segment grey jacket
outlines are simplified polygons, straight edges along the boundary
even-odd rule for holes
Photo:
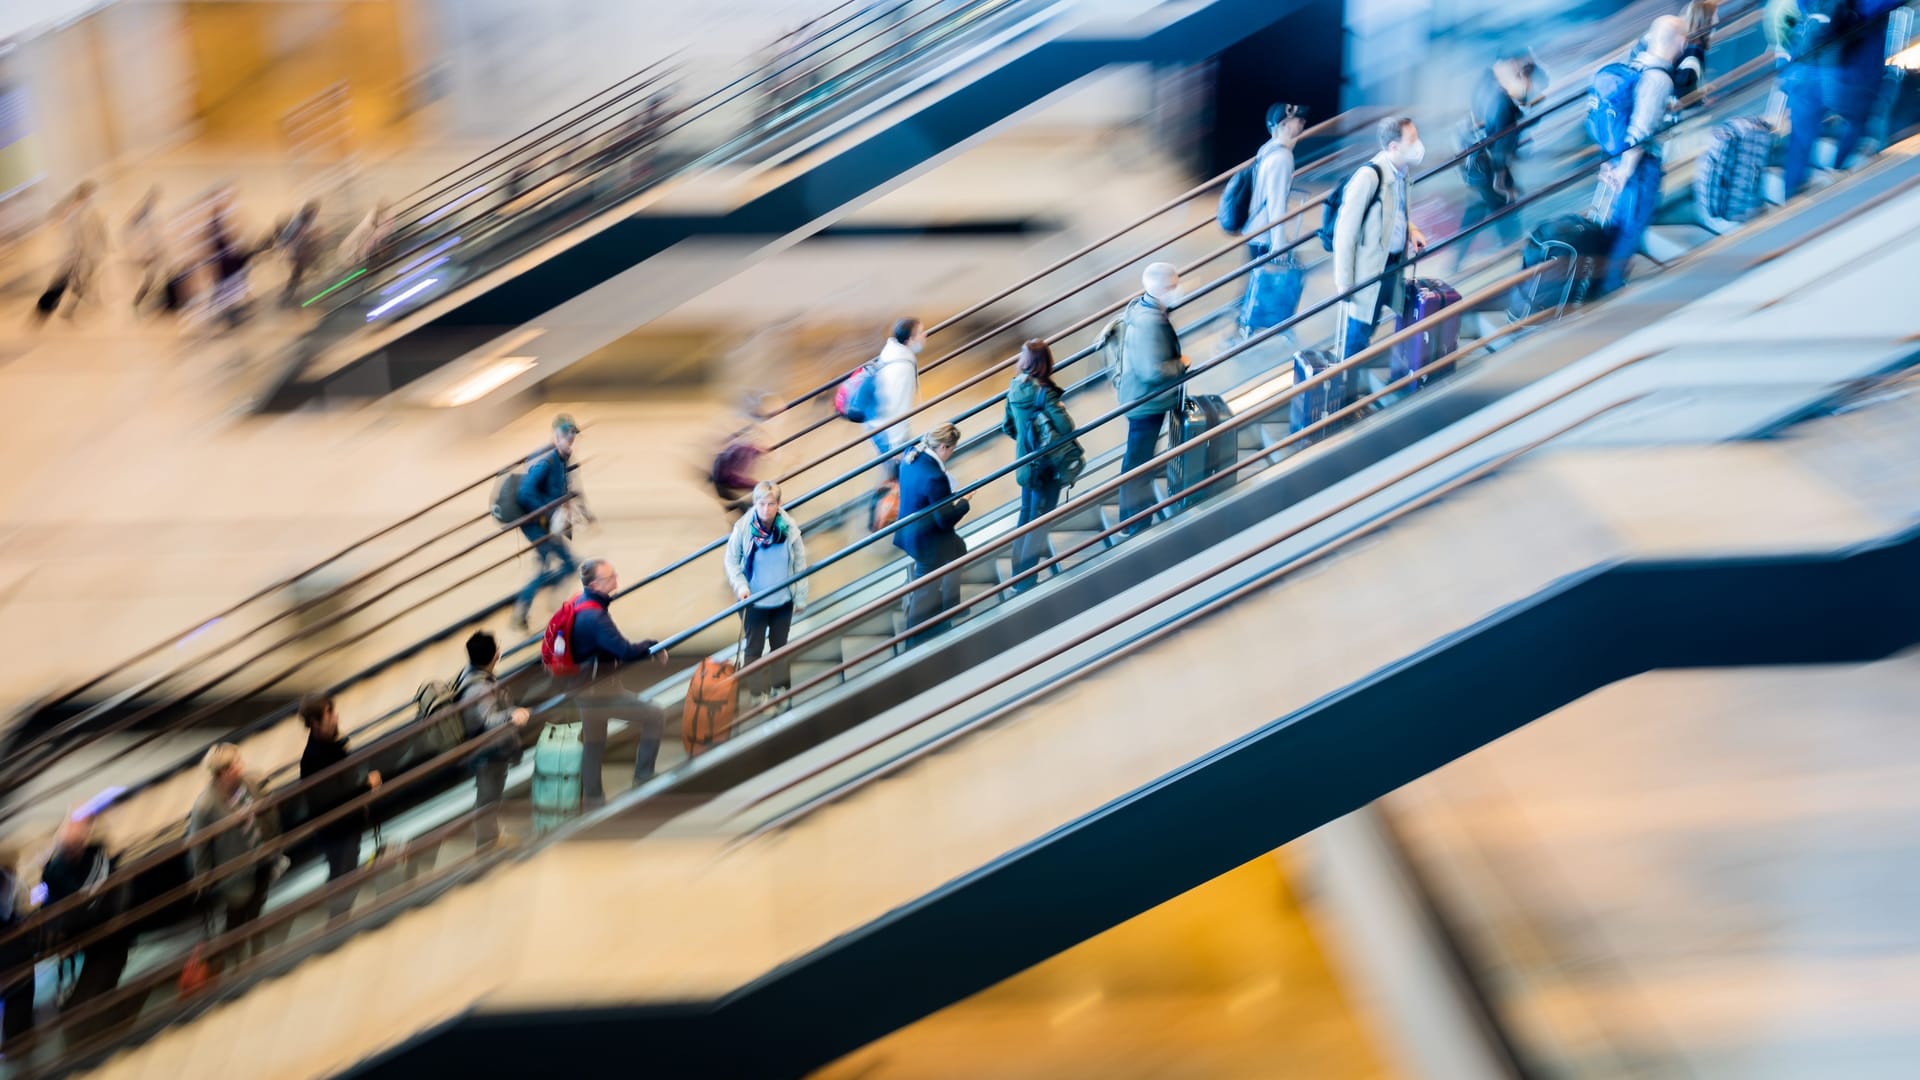
[[[510,725],[515,707],[491,673],[469,667],[460,675],[461,691],[456,703],[460,713],[466,738],[471,739]],[[515,741],[503,738],[498,745],[476,755],[473,761],[474,765],[512,761],[517,755],[518,746]]]
[[[272,807],[256,812],[254,823],[224,830],[206,842],[193,845],[189,850],[190,865],[196,877],[248,854],[279,833],[277,813]],[[226,820],[236,809],[210,782],[195,803],[190,813],[187,832],[189,838]],[[238,904],[250,899],[255,887],[256,871],[251,867],[228,876],[215,886],[216,892],[227,904]],[[252,801],[257,806],[263,796],[259,784],[249,779],[243,783]],[[269,859],[255,866],[272,866]]]
[[[1340,305],[1343,318],[1371,322],[1380,293],[1381,282],[1374,281],[1387,267],[1391,251],[1407,249],[1408,222],[1393,182],[1396,168],[1383,151],[1368,162],[1375,168],[1359,167],[1346,183],[1336,220],[1333,247],[1334,285],[1337,292],[1344,292],[1361,283],[1358,293]]]
[[[1184,373],[1179,342],[1167,312],[1152,297],[1142,296],[1132,301],[1124,312],[1121,331],[1123,368],[1116,395],[1120,403],[1130,405],[1125,415],[1128,419],[1145,418],[1170,411],[1178,404],[1180,391],[1177,383]]]

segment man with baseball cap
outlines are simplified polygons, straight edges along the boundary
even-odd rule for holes
[[[1261,147],[1255,158],[1252,197],[1242,235],[1247,242],[1251,259],[1256,261],[1286,246],[1288,234],[1300,236],[1299,221],[1279,225],[1286,216],[1295,172],[1295,146],[1306,126],[1307,107],[1298,104],[1276,103],[1270,106],[1265,117],[1270,140]],[[1297,310],[1303,276],[1291,252],[1260,266],[1250,275],[1239,322],[1242,337],[1285,321]]]
[[[1485,142],[1462,162],[1463,177],[1478,200],[1466,210],[1461,225],[1462,232],[1475,227],[1513,203],[1518,195],[1511,164],[1520,156],[1521,133],[1517,128],[1523,117],[1523,108],[1537,100],[1547,81],[1530,47],[1518,46],[1505,49],[1482,75],[1473,92],[1468,119],[1462,137],[1464,148]],[[1519,243],[1523,227],[1516,213],[1495,218],[1496,246],[1507,247]],[[1475,233],[1458,244],[1455,269],[1462,267],[1481,236]]]
[[[529,615],[532,603],[542,588],[568,580],[578,569],[569,547],[562,522],[575,514],[589,522],[594,520],[578,493],[567,505],[559,502],[569,494],[569,459],[580,427],[570,415],[560,413],[553,422],[551,446],[537,454],[516,492],[519,504],[528,514],[545,507],[544,513],[521,525],[522,534],[534,545],[535,569],[533,578],[517,597],[512,618],[512,626],[519,633],[529,633]]]

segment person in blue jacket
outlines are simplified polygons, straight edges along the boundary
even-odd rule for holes
[[[958,575],[938,573],[939,568],[964,556],[968,547],[956,528],[971,508],[965,498],[955,498],[946,464],[960,441],[957,427],[945,422],[928,433],[901,460],[899,518],[904,523],[895,533],[894,543],[913,559],[913,575],[921,584],[907,597],[905,618],[911,628],[956,605],[961,601]],[[948,628],[951,620],[943,620],[912,635],[905,644],[912,648]],[[931,508],[930,512],[915,519],[914,515]]]
[[[1804,187],[1810,175],[1813,146],[1829,114],[1837,118],[1840,126],[1835,142],[1834,169],[1843,169],[1857,150],[1884,87],[1889,16],[1903,0],[1832,0],[1814,4],[1770,4],[1767,31],[1777,49],[1789,60],[1780,82],[1787,99],[1791,126],[1782,170],[1785,195],[1790,199]],[[1832,11],[1823,33],[1808,34],[1810,12]]]
[[[579,571],[583,589],[573,617],[570,650],[582,673],[573,677],[572,704],[582,726],[582,797],[588,809],[604,803],[602,768],[611,718],[626,719],[640,731],[633,778],[635,786],[654,776],[664,728],[664,712],[657,706],[622,686],[613,669],[650,658],[657,664],[666,665],[669,654],[652,639],[629,641],[614,623],[607,608],[620,587],[616,571],[608,560],[595,558],[582,563]]]
[[[566,539],[554,527],[558,501],[569,492],[569,459],[580,428],[570,416],[562,414],[554,420],[551,445],[537,454],[517,490],[518,504],[526,514],[546,507],[545,512],[521,525],[522,534],[534,545],[535,568],[533,577],[516,598],[511,624],[516,633],[530,633],[529,618],[532,603],[542,589],[564,581],[576,572],[577,565]],[[572,504],[580,506],[583,517],[590,519],[577,497]]]

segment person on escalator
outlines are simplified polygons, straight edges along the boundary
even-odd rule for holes
[[[552,425],[551,445],[537,455],[518,487],[518,506],[526,513],[542,512],[520,526],[523,535],[534,546],[535,574],[516,598],[510,626],[518,633],[529,633],[530,608],[542,589],[565,580],[578,569],[568,542],[566,521],[574,514],[591,523],[594,519],[577,496],[571,503],[560,503],[570,493],[569,462],[580,428],[570,415],[560,414]]]
[[[1413,119],[1397,115],[1381,120],[1375,128],[1379,152],[1346,181],[1335,217],[1332,241],[1335,295],[1341,296],[1341,360],[1357,355],[1369,345],[1382,312],[1401,310],[1405,283],[1404,269],[1409,257],[1419,254],[1427,246],[1424,234],[1410,220],[1408,210],[1408,174],[1425,160],[1425,148]]]
[[[896,321],[876,360],[872,375],[875,389],[875,409],[873,417],[865,425],[882,464],[879,470],[880,484],[876,494],[876,504],[889,487],[897,482],[899,459],[893,455],[911,440],[910,415],[918,402],[918,356],[926,344],[927,335],[920,319],[905,316]],[[876,520],[869,523],[878,527],[881,523]]]
[[[1613,158],[1602,166],[1595,202],[1598,218],[1610,231],[1610,244],[1600,292],[1610,292],[1625,284],[1627,272],[1658,206],[1664,172],[1658,136],[1672,107],[1675,94],[1674,70],[1689,42],[1687,21],[1671,15],[1658,17],[1626,66],[1608,64],[1595,75],[1595,93],[1588,120],[1603,150]]]
[[[1504,52],[1483,74],[1473,94],[1465,136],[1466,145],[1486,143],[1463,160],[1462,173],[1476,200],[1463,215],[1459,231],[1465,233],[1491,218],[1499,247],[1510,247],[1519,243],[1523,230],[1517,213],[1499,214],[1519,197],[1511,166],[1521,153],[1522,133],[1518,130],[1525,106],[1535,100],[1545,81],[1530,49],[1522,47]],[[1474,233],[1459,241],[1453,269],[1461,271],[1480,236]]]
[[[301,701],[298,713],[309,734],[300,762],[300,778],[303,782],[346,760],[351,752],[346,738],[341,735],[337,709],[332,696],[312,693]],[[367,823],[367,810],[361,809],[344,815],[319,829],[316,839],[325,856],[330,884],[358,869],[363,832]],[[380,771],[355,767],[335,771],[309,788],[305,794],[306,820],[312,821],[379,787],[382,779]],[[328,902],[331,919],[342,919],[350,912],[358,889],[344,889]]]
[[[474,824],[476,848],[484,851],[502,840],[497,811],[504,798],[508,769],[522,758],[522,747],[518,733],[530,720],[529,709],[514,706],[504,689],[499,686],[494,674],[500,652],[495,638],[485,631],[477,631],[464,643],[469,664],[457,681],[462,690],[457,702],[467,738],[493,737],[494,744],[476,754],[471,761],[476,783],[476,815]],[[516,730],[512,735],[499,735],[500,729],[510,727]]]
[[[1018,526],[1024,526],[1057,508],[1063,488],[1077,476],[1072,458],[1077,454],[1079,468],[1084,468],[1085,456],[1072,436],[1075,424],[1062,403],[1062,391],[1053,377],[1054,359],[1049,345],[1043,339],[1032,339],[1024,344],[1006,397],[1003,429],[1014,437],[1016,455],[1023,458],[1043,450],[1051,451],[1019,467],[1014,475],[1022,491]],[[1036,566],[1049,550],[1047,530],[1040,530],[1015,542],[1012,569],[1016,575]],[[1037,584],[1035,577],[1016,585],[1016,592],[1023,592]]]
[[[53,917],[47,928],[48,944],[56,950],[103,927],[123,912],[124,890],[107,882],[114,868],[103,843],[95,836],[94,819],[83,811],[68,815],[56,834],[55,845],[42,867],[41,879],[46,891],[43,906],[49,908],[75,897],[85,897],[85,902],[73,909]],[[74,1009],[116,988],[126,965],[131,941],[128,932],[106,934],[72,950],[68,958],[79,961],[80,973],[61,1008]]]
[[[602,770],[610,718],[628,719],[639,728],[640,738],[633,775],[636,786],[654,774],[664,727],[664,713],[659,707],[622,687],[617,672],[626,665],[651,658],[656,664],[666,665],[669,655],[652,640],[629,641],[614,624],[608,609],[619,588],[617,572],[606,559],[589,559],[579,567],[583,591],[554,616],[555,624],[565,619],[571,660],[579,673],[567,678],[574,711],[582,726],[582,797],[589,810],[605,802]]]
[[[947,465],[959,442],[959,430],[950,423],[943,423],[925,435],[902,459],[900,469],[900,519],[906,523],[894,534],[894,544],[909,555],[913,562],[913,576],[919,584],[906,598],[905,618],[908,627],[915,627],[960,603],[960,583],[957,575],[939,573],[940,568],[967,555],[967,545],[956,529],[971,507],[965,497],[955,497]],[[911,649],[949,628],[950,620],[943,620],[915,632],[905,643]]]
[[[0,944],[0,978],[16,970],[22,971],[20,977],[10,984],[0,986],[0,1056],[9,1055],[30,1032],[35,1022],[34,1001],[36,989],[36,978],[33,966],[36,935],[29,933]],[[10,848],[0,851],[0,939],[10,935],[31,915],[31,898],[17,871],[18,854]]]
[[[1180,402],[1181,384],[1188,366],[1169,313],[1179,296],[1179,270],[1173,263],[1157,262],[1146,267],[1142,276],[1143,294],[1132,301],[1119,316],[1107,344],[1109,377],[1119,403],[1126,408],[1127,433],[1121,469],[1130,473],[1154,457],[1161,431]],[[1140,476],[1126,480],[1120,490],[1120,516],[1124,521],[1154,503],[1154,477]],[[1127,527],[1126,536],[1138,535],[1149,524],[1143,521]]]
[[[280,833],[276,808],[257,808],[264,795],[258,782],[246,774],[239,747],[222,742],[209,749],[202,762],[210,780],[190,812],[187,829],[188,841],[237,817],[239,824],[221,830],[189,847],[189,862],[196,879],[249,855]],[[260,917],[271,886],[287,864],[284,856],[262,860],[229,873],[208,887],[225,917],[224,931],[231,932]],[[284,924],[271,935],[259,935],[235,949],[243,958],[249,946],[256,956],[285,934]]]
[[[1253,168],[1251,201],[1242,234],[1247,243],[1250,261],[1257,262],[1287,245],[1289,229],[1281,223],[1288,213],[1295,168],[1295,146],[1306,126],[1306,107],[1276,102],[1267,112],[1266,123],[1270,138],[1258,151]],[[1297,310],[1304,273],[1291,250],[1253,269],[1240,310],[1239,339],[1291,319]]]
[[[1783,185],[1788,199],[1801,192],[1810,178],[1814,145],[1829,115],[1839,120],[1832,167],[1837,171],[1844,169],[1859,147],[1884,88],[1889,15],[1904,0],[1776,0],[1767,7],[1767,36],[1787,61],[1779,82],[1787,100],[1790,128],[1783,165]]]
[[[742,610],[745,665],[751,665],[769,650],[776,652],[787,644],[794,617],[804,611],[808,589],[806,556],[800,527],[781,508],[781,490],[775,482],[762,480],[753,490],[751,505],[731,530],[724,556],[724,572],[738,600],[752,602]],[[749,709],[790,689],[790,666],[785,659],[777,659],[768,671],[756,672],[745,689]]]

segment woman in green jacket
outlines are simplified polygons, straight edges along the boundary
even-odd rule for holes
[[[1046,341],[1034,339],[1024,343],[1006,399],[1006,430],[1016,441],[1016,455],[1023,457],[1038,449],[1054,447],[1052,452],[1019,466],[1014,475],[1022,490],[1018,524],[1023,526],[1058,507],[1062,490],[1072,479],[1063,475],[1062,463],[1072,443],[1073,422],[1062,405],[1062,391],[1053,378],[1054,359]],[[1036,565],[1048,551],[1047,529],[1016,540],[1013,553],[1013,570],[1016,575]],[[1017,592],[1031,588],[1038,579],[1028,579],[1015,588]]]

